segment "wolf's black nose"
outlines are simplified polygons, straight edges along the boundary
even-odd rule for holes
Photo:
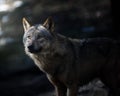
[[[34,50],[34,46],[33,45],[29,45],[28,48],[30,52],[33,52]]]

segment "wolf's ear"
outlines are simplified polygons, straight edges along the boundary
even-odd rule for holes
[[[43,26],[51,32],[55,31],[54,30],[54,23],[52,19],[52,17],[48,17],[47,19],[43,24]]]
[[[24,30],[26,33],[26,29],[27,31],[30,27],[31,26],[28,21],[24,18],[23,17],[23,22],[22,20]]]

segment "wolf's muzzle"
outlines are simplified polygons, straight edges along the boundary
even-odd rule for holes
[[[34,45],[30,45],[27,47],[29,52],[34,53],[40,52],[42,49],[42,47],[36,48],[35,49]]]

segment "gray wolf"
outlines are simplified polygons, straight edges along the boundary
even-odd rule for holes
[[[116,96],[120,96],[119,87],[120,89],[120,43],[117,41],[107,38],[99,38],[77,39],[72,39],[59,34],[54,31],[54,23],[52,19],[53,18],[49,18],[42,24],[31,26],[29,23],[24,17],[23,19],[23,23],[24,31],[23,41],[25,49],[26,54],[31,58],[32,58],[36,65],[45,73],[49,80],[54,86],[56,91],[56,95],[59,96],[77,96],[78,87],[83,85],[87,83],[95,78],[100,78],[101,81],[110,89],[110,93],[109,96],[113,95]]]

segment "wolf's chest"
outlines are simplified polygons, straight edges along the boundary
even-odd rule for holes
[[[60,65],[60,59],[62,59],[56,56],[57,57],[55,57],[48,54],[46,55],[41,55],[39,56],[35,55],[37,56],[32,56],[32,58],[37,66],[41,69],[40,70],[44,71],[42,72],[53,74],[56,69],[57,69],[58,65]]]

